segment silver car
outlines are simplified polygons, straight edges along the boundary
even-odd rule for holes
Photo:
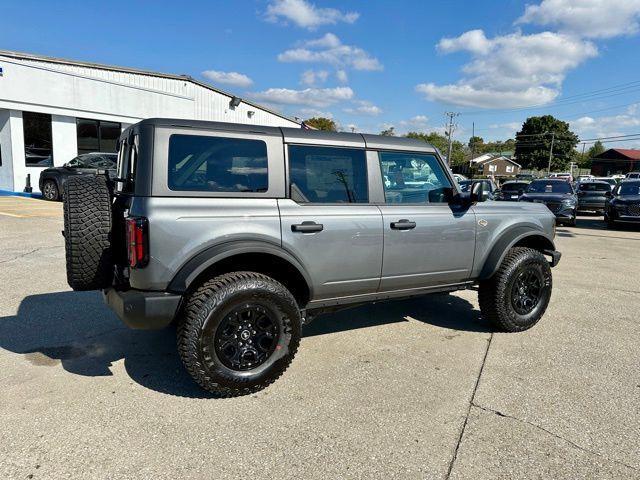
[[[368,302],[478,287],[481,314],[499,330],[515,332],[531,328],[545,313],[552,291],[551,269],[561,258],[554,245],[555,217],[543,204],[484,202],[482,182],[462,193],[435,147],[407,138],[170,119],[148,119],[126,129],[119,140],[118,177],[77,176],[65,185],[65,232],[68,282],[76,290],[102,289],[108,305],[132,328],[154,329],[177,323],[178,351],[187,370],[203,388],[221,397],[252,393],[275,381],[292,361],[300,343],[301,325],[321,313]]]

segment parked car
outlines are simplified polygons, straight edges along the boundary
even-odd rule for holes
[[[530,182],[518,181],[506,181],[495,193],[495,200],[504,201],[518,201],[520,196],[524,193]]]
[[[595,177],[594,180],[596,181],[600,181],[605,182],[609,184],[612,190],[617,186],[619,182],[614,178],[612,177]]]
[[[565,181],[570,183],[573,182],[573,178],[572,174],[567,172],[562,172],[564,173],[551,173],[548,178],[557,179],[562,179]]]
[[[65,185],[64,230],[68,284],[75,290],[102,289],[107,303],[125,323],[135,328],[161,328],[176,322],[179,354],[188,372],[200,386],[220,397],[250,394],[274,382],[291,363],[301,340],[301,324],[322,313],[356,304],[478,286],[482,317],[503,331],[524,331],[538,322],[548,306],[552,286],[551,269],[561,258],[554,245],[554,217],[543,205],[481,203],[483,183],[475,183],[470,193],[462,193],[436,148],[417,140],[384,136],[183,120],[147,119],[126,129],[120,137],[118,173],[113,190],[105,174],[70,177]]]
[[[454,178],[458,183],[462,181],[467,180],[467,177],[461,174],[458,174],[454,173],[453,176]]]
[[[487,200],[494,200],[494,193],[497,189],[497,187],[493,181],[489,179],[476,179],[474,180],[464,180],[459,182],[460,188],[462,192],[469,193],[475,184],[482,184],[484,199]]]
[[[578,201],[574,191],[570,183],[565,180],[559,179],[542,179],[531,182],[519,200],[522,202],[532,202],[545,204],[555,215],[558,223],[566,224],[575,227],[576,221]]]
[[[625,180],[616,187],[613,192],[613,198],[607,203],[604,220],[609,228],[613,228],[617,223],[640,223],[640,180]]]
[[[626,180],[627,179],[640,179],[640,172],[630,172],[625,175]]]
[[[535,175],[528,173],[530,174],[524,173],[519,173],[521,174],[517,174],[515,177],[516,180],[530,182],[536,179]]]
[[[578,195],[578,211],[594,211],[598,213],[604,213],[607,202],[612,198],[611,186],[609,183],[602,181],[594,181],[580,183],[578,186],[577,197]]]
[[[40,173],[39,182],[39,187],[45,200],[55,201],[60,200],[64,185],[69,177],[78,175],[93,174],[103,170],[111,175],[115,175],[116,167],[117,155],[113,153],[106,153],[97,152],[79,155],[62,166],[47,168]]]
[[[591,175],[581,175],[577,177],[577,182],[579,183],[593,180],[594,178],[595,180],[595,176]]]

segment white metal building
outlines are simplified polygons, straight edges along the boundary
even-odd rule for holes
[[[25,188],[27,177],[30,173],[33,192],[38,192],[38,180],[40,171],[50,165],[62,165],[81,153],[93,151],[115,151],[115,141],[122,129],[145,118],[161,117],[219,121],[276,126],[299,127],[298,123],[291,119],[187,76],[157,73],[0,50],[0,190],[20,192]]]

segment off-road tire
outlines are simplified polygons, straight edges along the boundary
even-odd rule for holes
[[[111,286],[113,275],[113,264],[111,242],[112,224],[111,197],[106,178],[100,175],[83,175],[69,178],[64,184],[64,228],[67,280],[72,289],[78,291],[96,290]]]
[[[52,201],[58,201],[60,198],[60,192],[58,188],[57,184],[55,180],[48,179],[43,182],[42,196],[45,200]]]
[[[177,342],[179,354],[186,369],[192,377],[201,387],[219,397],[231,397],[249,394],[265,388],[279,378],[288,367],[295,355],[299,345],[301,334],[301,317],[300,310],[294,297],[284,286],[272,278],[255,272],[232,272],[208,279],[189,295],[179,315],[177,334]],[[259,368],[240,371],[227,367],[216,353],[213,343],[217,330],[227,313],[238,306],[249,302],[258,302],[275,312],[279,323],[280,335],[277,348]]]
[[[545,312],[550,300],[552,288],[552,277],[549,263],[542,253],[530,248],[516,247],[510,249],[507,253],[497,272],[490,278],[481,282],[479,286],[479,302],[482,315],[498,330],[508,332],[518,332],[526,330],[532,327],[538,322]],[[529,268],[535,269],[540,273],[543,280],[543,286],[539,301],[530,313],[523,315],[519,314],[515,309],[512,302],[512,290],[519,274]]]

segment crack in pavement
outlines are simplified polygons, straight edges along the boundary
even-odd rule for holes
[[[478,374],[469,402],[469,404],[461,430],[456,444],[455,449],[446,474],[445,479],[449,479],[456,461],[460,445],[465,432],[471,410],[475,403],[475,397],[484,368],[494,334],[493,331],[489,337],[486,348]]]
[[[612,459],[600,453],[584,447],[541,426],[526,420],[486,407],[481,406],[472,402],[472,406],[488,413],[494,414],[498,416],[516,421],[533,427],[569,444],[573,447],[588,454],[594,455],[604,459],[606,461],[620,465],[635,471],[640,471],[637,467],[630,465],[618,460]]]
[[[48,249],[65,248],[62,246],[49,246],[47,247],[40,247],[18,255],[14,257],[4,260],[0,261],[0,264],[8,263],[22,258],[42,250]]]

